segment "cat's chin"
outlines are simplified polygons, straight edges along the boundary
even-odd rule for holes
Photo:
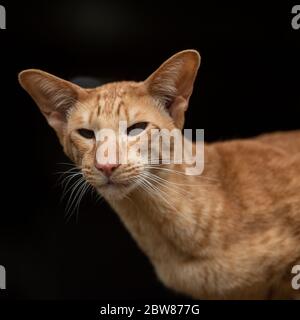
[[[97,188],[98,191],[106,200],[111,201],[119,201],[123,199],[135,188],[135,184],[122,184],[112,183],[114,184],[108,183],[110,184],[105,184]]]

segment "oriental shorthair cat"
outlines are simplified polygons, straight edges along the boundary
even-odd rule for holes
[[[30,69],[20,73],[19,82],[33,99],[51,127],[55,130],[66,155],[73,161],[85,182],[96,190],[112,207],[141,249],[149,258],[159,279],[168,288],[196,299],[300,299],[300,292],[292,287],[292,267],[300,264],[300,131],[265,134],[252,138],[204,144],[204,167],[200,175],[186,174],[186,163],[164,163],[148,164],[137,160],[137,155],[131,154],[126,163],[114,163],[102,162],[97,153],[101,145],[97,138],[99,130],[107,128],[118,133],[120,121],[127,121],[125,133],[131,143],[146,135],[151,140],[150,133],[151,129],[183,129],[185,116],[200,62],[200,54],[194,50],[185,50],[172,56],[145,80],[140,82],[126,81],[109,83],[96,88],[86,89],[40,70]],[[175,145],[171,143],[171,153]]]

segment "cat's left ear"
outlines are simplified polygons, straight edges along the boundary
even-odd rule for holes
[[[195,50],[185,50],[174,55],[161,65],[153,74],[148,77],[144,83],[148,92],[165,107],[173,119],[174,123],[178,128],[182,129],[184,124],[184,114],[187,109],[190,96],[191,96],[195,79],[200,65],[201,58],[199,53]]]

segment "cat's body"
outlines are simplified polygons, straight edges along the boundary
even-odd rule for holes
[[[191,187],[185,186],[187,196],[184,202],[178,196],[177,188],[173,192],[166,190],[169,199],[176,210],[171,210],[161,198],[154,202],[152,197],[144,193],[133,196],[132,201],[127,199],[118,203],[111,203],[144,252],[150,257],[160,279],[169,287],[197,298],[246,298],[266,299],[271,298],[290,298],[298,294],[291,286],[291,267],[300,261],[300,132],[288,132],[260,136],[256,138],[209,144],[205,145],[205,168],[202,178],[164,173],[164,178],[179,184],[190,183]],[[279,139],[291,141],[281,148]]]
[[[157,167],[139,166],[133,158],[129,165],[103,166],[95,156],[98,145],[90,132],[106,126],[117,130],[116,120],[125,119],[130,123],[149,123],[143,134],[147,134],[149,128],[182,128],[189,97],[199,64],[199,57],[195,51],[184,51],[171,58],[155,73],[142,83],[127,82],[112,84],[91,90],[84,90],[40,71],[31,70],[23,72],[20,76],[21,85],[32,95],[50,124],[55,129],[67,155],[81,168],[85,177],[106,199],[118,214],[140,247],[151,260],[160,279],[168,287],[195,298],[240,299],[299,298],[300,292],[293,289],[291,285],[293,265],[300,264],[300,131],[262,135],[256,138],[206,144],[204,172],[199,176],[190,176],[183,174],[186,164],[164,165]],[[133,182],[133,178],[149,179],[142,189]]]

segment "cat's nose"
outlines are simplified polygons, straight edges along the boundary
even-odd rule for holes
[[[96,168],[108,177],[112,175],[113,171],[121,165],[119,164],[107,164],[109,163],[104,164],[100,164],[96,162],[95,165]]]

